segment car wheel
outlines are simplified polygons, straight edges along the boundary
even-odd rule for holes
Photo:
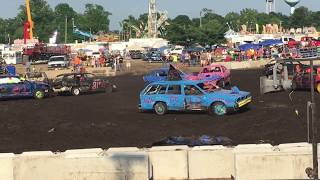
[[[73,96],[74,95],[75,96],[79,96],[80,94],[80,89],[78,88],[72,88],[71,92]]]
[[[43,99],[45,95],[45,93],[41,90],[36,90],[34,93],[34,97],[37,99]]]
[[[159,102],[155,104],[154,107],[155,113],[158,115],[162,115],[166,114],[167,110],[167,105],[166,107],[165,103],[161,102]]]
[[[209,113],[216,115],[221,116],[226,114],[227,112],[227,108],[225,104],[221,102],[216,102],[212,104],[210,110],[211,112]]]
[[[222,79],[218,82],[218,86],[222,88],[226,87],[225,86],[225,83],[224,79]]]
[[[113,90],[113,86],[111,85],[109,86],[105,89],[106,94],[107,93],[112,93]]]
[[[320,93],[320,83],[318,83],[316,87],[317,92]]]
[[[292,82],[292,87],[291,85],[292,90],[296,90],[297,89],[297,85],[296,82]]]

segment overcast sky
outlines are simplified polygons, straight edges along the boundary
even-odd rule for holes
[[[171,18],[181,14],[188,15],[191,17],[198,17],[201,9],[205,8],[212,9],[216,13],[223,15],[229,12],[233,11],[238,12],[244,8],[254,8],[261,12],[265,12],[265,0],[157,0],[157,8],[162,11],[166,10]],[[129,15],[139,16],[139,15],[148,11],[148,0],[47,0],[52,7],[60,3],[67,3],[71,5],[77,12],[83,12],[86,3],[93,3],[103,5],[106,10],[112,13],[110,25],[110,29],[114,30],[119,28],[119,22],[125,18]],[[0,18],[16,17],[17,12],[20,5],[25,3],[25,0],[0,0],[1,1],[5,1],[0,8]],[[305,6],[311,10],[316,11],[320,11],[320,0],[301,0],[301,3],[296,6]],[[284,13],[289,14],[290,10],[289,6],[285,4],[283,0],[276,0],[276,11]]]

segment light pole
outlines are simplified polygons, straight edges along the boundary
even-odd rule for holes
[[[67,32],[68,34],[67,27],[68,19],[66,15],[65,17],[65,44],[67,44],[67,35],[68,37]]]
[[[200,28],[202,28],[202,9],[200,12]]]

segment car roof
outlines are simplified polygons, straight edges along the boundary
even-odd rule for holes
[[[63,76],[76,75],[86,74],[90,74],[95,75],[91,73],[64,73],[66,74],[61,74],[57,76]]]
[[[168,71],[170,69],[168,68],[160,68],[152,70],[152,72],[157,71]]]
[[[12,77],[19,78],[21,77],[14,75],[0,75],[0,78]]]
[[[206,66],[203,68],[207,68],[218,67],[223,67],[223,65],[217,64],[213,64]]]
[[[52,56],[49,58],[54,58],[63,57],[67,57],[63,55],[59,56]]]
[[[176,81],[158,81],[151,83],[151,85],[160,84],[167,84],[171,85],[184,84],[196,84],[206,82],[205,80],[178,80]]]

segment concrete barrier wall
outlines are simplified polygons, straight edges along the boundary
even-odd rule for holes
[[[0,154],[0,179],[3,180],[14,180],[14,159],[15,155],[11,153],[6,153],[8,154]]]
[[[217,62],[217,64],[219,64],[223,65],[229,69],[255,69],[263,67],[265,65],[271,61],[269,60],[259,60],[257,61],[246,61],[236,62],[238,61],[232,62]]]
[[[262,148],[248,148],[245,146],[240,146],[236,147],[234,151],[235,155],[235,169],[237,180],[246,180],[251,179],[255,180],[260,179],[306,179],[308,178],[304,170],[308,167],[312,167],[312,163],[311,146],[307,144],[296,144],[291,146],[279,146],[271,147],[266,146]]]
[[[271,61],[272,60],[258,60],[256,61],[245,61],[237,62],[239,61],[225,62],[217,62],[215,63],[223,65],[229,69],[255,69],[264,67],[265,65]],[[320,60],[318,61],[314,61],[314,65],[320,65]],[[303,64],[309,64],[309,62],[303,62]]]
[[[183,180],[188,179],[188,147],[186,146],[171,146],[166,147],[152,147],[152,148],[148,150],[149,158],[150,158],[151,172],[152,176],[154,180],[167,180],[171,179],[178,180]]]
[[[299,143],[295,144],[282,144],[278,146],[272,146],[268,144],[254,145],[241,145],[234,147],[212,146],[195,147],[191,148],[185,146],[153,147],[149,149],[127,148],[111,148],[107,150],[97,149],[69,150],[63,153],[41,152],[28,152],[16,155],[12,154],[0,154],[0,180],[7,180],[85,180],[146,180],[150,179],[157,180],[181,180],[228,179],[246,180],[255,179],[308,179],[305,170],[308,167],[312,167],[312,152],[311,145],[306,143]]]
[[[117,180],[128,179],[139,180],[148,179],[148,158],[147,153],[140,151],[131,151],[126,152],[122,151],[117,152],[115,151],[104,151],[101,149],[88,149],[86,150],[78,150],[66,151],[65,153],[53,154],[50,152],[40,152],[24,153],[15,157],[14,173],[14,180],[44,180],[42,179],[51,180],[87,180],[91,179],[96,180]]]
[[[207,146],[205,147],[195,147],[188,151],[189,169],[189,178],[193,180],[202,179],[212,179],[216,178],[223,179],[227,179],[235,176],[234,165],[234,159],[233,148],[229,148],[221,146]]]

